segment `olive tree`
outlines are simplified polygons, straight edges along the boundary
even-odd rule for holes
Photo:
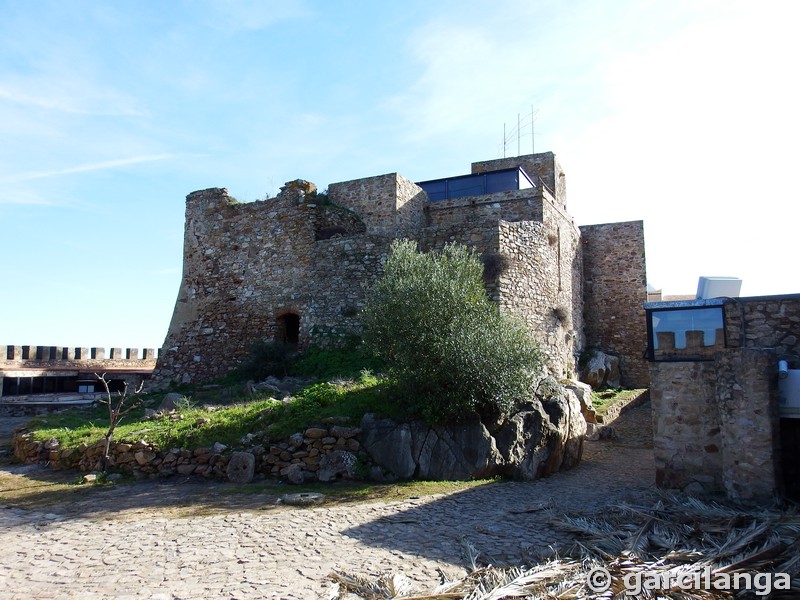
[[[371,291],[363,315],[365,328],[364,341],[370,350],[387,361],[411,407],[430,422],[459,421],[476,414],[484,418],[491,418],[511,412],[518,402],[529,394],[534,378],[541,368],[541,355],[522,324],[510,316],[502,313],[487,296],[483,281],[483,265],[475,254],[462,245],[448,244],[441,251],[419,252],[415,241],[394,241],[382,276]]]

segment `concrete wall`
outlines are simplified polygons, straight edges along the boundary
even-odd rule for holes
[[[587,347],[598,349],[619,357],[622,386],[635,388],[649,386],[649,375],[647,361],[642,357],[647,345],[645,314],[643,304],[647,300],[644,231],[642,221],[625,222],[584,226],[580,227],[583,261],[585,330]]]

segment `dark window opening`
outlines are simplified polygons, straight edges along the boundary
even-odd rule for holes
[[[276,341],[283,342],[295,346],[297,346],[299,342],[300,316],[293,313],[288,313],[277,318],[277,330]]]
[[[2,395],[7,397],[34,394],[48,394],[71,393],[78,391],[78,380],[73,376],[69,377],[55,376],[21,377],[5,376],[2,380]]]
[[[647,356],[650,361],[690,361],[713,360],[714,353],[726,347],[726,341],[722,305],[711,307],[699,307],[652,309],[647,311],[648,345]]]
[[[315,230],[315,241],[319,241],[324,240],[331,239],[335,237],[345,237],[349,235],[349,232],[344,227],[336,226],[330,227],[325,227]]]

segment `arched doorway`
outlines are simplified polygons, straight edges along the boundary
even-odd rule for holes
[[[286,343],[296,347],[299,341],[300,319],[300,315],[293,313],[287,313],[277,318],[277,322],[276,341]]]

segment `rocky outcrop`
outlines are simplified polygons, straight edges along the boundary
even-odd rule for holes
[[[401,422],[390,419],[380,419],[371,414],[365,415],[360,425],[362,444],[372,462],[400,478],[445,479],[470,479],[501,475],[526,480],[533,480],[576,465],[581,457],[586,425],[578,399],[574,392],[549,379],[540,387],[535,398],[515,414],[490,428],[478,421],[459,425],[431,426],[419,421]]]
[[[598,389],[608,387],[613,388],[617,388],[621,387],[620,381],[619,360],[616,356],[606,354],[597,350],[593,350],[583,366],[580,369],[580,380],[589,385],[594,389]]]
[[[369,477],[376,480],[417,478],[451,480],[505,476],[530,481],[574,466],[580,461],[586,425],[576,391],[549,378],[539,384],[535,397],[512,416],[488,426],[477,420],[459,425],[431,426],[419,421],[402,422],[365,415],[358,428],[346,425],[341,418],[333,417],[281,440],[270,441],[257,431],[242,437],[242,450],[232,452],[225,444],[217,443],[208,448],[160,448],[146,440],[111,442],[107,468],[140,476],[196,475],[211,479],[224,479],[243,484],[257,478],[276,477],[293,484]],[[96,471],[103,469],[104,441],[69,449],[61,448],[56,440],[35,440],[30,432],[20,431],[14,437],[14,455],[22,462],[45,462],[57,467]]]
[[[577,381],[570,381],[565,387],[576,396],[580,404],[581,410],[585,420],[588,424],[597,422],[597,415],[592,400],[592,389],[590,385],[586,383]]]

